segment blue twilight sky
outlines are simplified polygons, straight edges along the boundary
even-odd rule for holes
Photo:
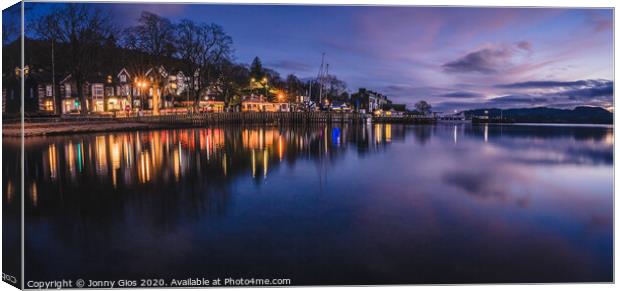
[[[569,108],[579,105],[613,106],[613,9],[485,8],[435,7],[319,6],[223,5],[187,4],[118,4],[91,4],[109,10],[119,28],[132,25],[144,9],[175,21],[186,18],[199,22],[213,22],[221,25],[234,41],[236,62],[248,64],[256,56],[260,57],[265,65],[277,70],[284,78],[289,72],[304,78],[316,76],[323,51],[331,72],[346,82],[351,92],[363,87],[385,93],[396,102],[411,105],[422,99],[429,101],[438,110],[456,110],[491,106],[500,108],[542,106]],[[27,16],[27,21],[47,12],[54,6],[62,4],[26,3],[34,6]]]

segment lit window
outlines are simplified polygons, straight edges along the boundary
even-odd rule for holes
[[[120,77],[120,81],[122,82],[126,82],[126,75],[122,74]]]
[[[48,97],[52,97],[53,94],[52,85],[46,85],[46,96]]]
[[[47,111],[51,111],[55,110],[53,108],[53,102],[49,100],[45,102],[45,110]]]
[[[93,97],[98,98],[103,98],[104,93],[103,84],[94,84],[92,88],[93,92],[92,91]]]

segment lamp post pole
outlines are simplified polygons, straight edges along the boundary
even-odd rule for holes
[[[146,109],[145,102],[146,104],[145,99],[146,99],[144,95],[145,95],[144,93],[146,85],[146,84],[143,80],[139,85],[140,89],[140,97],[141,101],[140,103],[141,111],[143,111]]]
[[[263,87],[265,92],[265,101],[268,101],[268,80],[265,76],[262,80]]]
[[[61,102],[57,102],[57,98],[59,98],[60,97],[56,96],[56,92],[55,88],[56,86],[55,77],[55,68],[54,47],[55,40],[52,40],[51,50],[52,56],[52,97],[55,110],[59,115],[62,115],[62,111],[61,108],[57,108],[57,104],[61,104]]]

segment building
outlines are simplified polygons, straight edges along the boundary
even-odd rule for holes
[[[266,99],[261,95],[257,95],[251,94],[253,95],[242,97],[241,106],[241,111],[244,112],[265,112],[269,109],[266,107],[271,107],[270,103],[264,100]]]
[[[115,89],[116,87],[116,95],[121,99],[127,100],[125,106],[121,106],[123,110],[127,111],[127,108],[131,110],[134,106],[133,105],[133,96],[135,96],[132,91],[133,91],[132,80],[132,75],[127,69],[123,67],[116,75],[116,80],[117,78]]]
[[[241,111],[244,112],[290,112],[291,108],[288,103],[280,102],[273,103],[265,100],[264,96],[260,95],[249,95],[251,96],[246,96],[242,98],[241,105]]]
[[[34,70],[26,65],[25,112],[41,114],[82,114],[82,108],[89,114],[105,115],[120,112],[135,112],[139,110],[153,110],[155,106],[168,112],[175,112],[179,109],[187,109],[195,105],[195,100],[190,93],[190,79],[184,71],[159,65],[136,70],[123,67],[92,72],[80,79],[80,87],[72,74],[58,75],[55,79],[56,87],[50,73],[39,69]],[[292,102],[269,102],[264,96],[253,94],[242,98],[238,108],[242,111],[269,112],[305,111],[312,107],[308,96],[296,96]],[[20,100],[19,71],[17,67],[15,73],[3,74],[3,112],[19,114],[21,104]],[[201,111],[210,112],[221,112],[226,110],[226,104],[222,99],[222,91],[220,82],[214,82],[211,86],[195,93],[201,94],[198,105]],[[158,100],[153,100],[156,95]]]
[[[379,109],[376,110],[372,113],[376,116],[389,117],[403,117],[407,115],[408,115],[406,104],[394,104],[390,102],[391,103],[383,104],[383,106]]]
[[[360,88],[357,93],[351,94],[351,102],[353,107],[355,111],[359,112],[368,113],[372,113],[377,110],[382,109],[387,105],[392,103],[387,96],[364,88]]]
[[[78,94],[77,82],[75,80],[71,75],[67,75],[66,77],[59,82],[60,92],[60,98],[62,98],[62,103],[61,114],[76,114],[81,112],[82,102],[79,97]],[[83,84],[80,89],[83,95],[88,98],[89,94],[88,84]]]
[[[55,110],[55,94],[57,93],[52,84],[52,77],[50,73],[40,68],[32,68],[27,65],[24,68],[24,111],[29,114],[42,114],[44,115],[53,114]],[[20,81],[21,69],[17,67],[11,72],[3,74],[2,103],[4,113],[15,114],[19,114],[21,107],[21,83]]]
[[[53,85],[51,81],[43,82],[37,84],[38,100],[39,104],[38,108],[39,112],[43,112],[53,114],[55,111],[55,91]]]
[[[131,80],[131,75],[124,67],[117,74],[111,72],[108,74],[97,73],[87,78],[82,86],[82,93],[85,98],[86,102],[85,106],[89,113],[102,114],[106,114],[119,111],[125,111],[132,108],[136,105],[139,106],[139,102],[132,105],[133,95],[133,86]],[[80,113],[82,105],[77,90],[77,83],[70,74],[59,82],[60,91],[60,95],[62,99],[62,114],[73,114]]]
[[[291,110],[289,103],[281,102],[277,102],[279,103],[270,103],[272,104],[271,108],[268,109],[272,110],[267,112],[290,112]]]
[[[223,112],[224,110],[225,105],[224,101],[208,100],[206,101],[201,101],[200,103],[200,107],[205,109],[204,110],[204,111],[209,112]]]
[[[352,110],[351,106],[347,102],[339,100],[334,100],[336,101],[331,102],[330,106],[330,110],[340,112],[349,112]]]

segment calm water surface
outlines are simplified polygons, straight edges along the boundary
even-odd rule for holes
[[[613,128],[590,127],[510,125],[506,126],[439,125],[429,126],[370,125],[366,126],[316,126],[308,128],[251,127],[186,129],[37,138],[26,139],[26,281],[68,278],[103,279],[218,277],[290,278],[294,284],[342,284],[612,281],[613,155]],[[5,203],[19,203],[14,199],[15,177],[4,177]],[[5,155],[13,151],[18,158],[18,146],[5,138]],[[14,166],[16,159],[8,157],[3,162],[5,169]]]

